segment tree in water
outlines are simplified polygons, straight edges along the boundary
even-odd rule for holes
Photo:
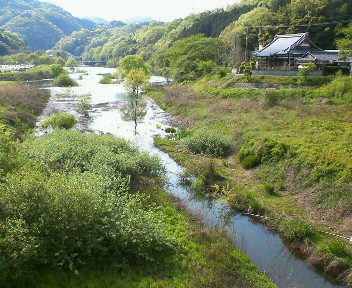
[[[122,110],[123,117],[129,120],[133,120],[135,124],[135,135],[137,132],[137,125],[138,121],[144,117],[146,113],[146,103],[142,97],[144,92],[147,88],[149,84],[149,75],[144,69],[139,68],[135,69],[131,69],[124,79],[125,79],[124,86],[126,87],[130,101],[129,107]]]

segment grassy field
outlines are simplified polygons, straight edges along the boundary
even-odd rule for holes
[[[309,260],[314,263],[323,263],[332,274],[338,274],[352,267],[352,249],[346,241],[322,235],[316,230],[335,231],[350,236],[352,232],[352,136],[352,93],[352,79],[348,77],[310,79],[315,83],[324,83],[309,89],[249,89],[217,88],[223,81],[214,76],[186,85],[169,87],[151,93],[160,106],[175,115],[191,132],[182,132],[166,139],[156,138],[156,144],[169,153],[192,173],[198,176],[197,184],[202,184],[208,191],[225,197],[233,207],[241,211],[270,215],[272,225],[291,241],[305,244],[300,247],[314,247],[314,251],[322,257],[311,256]],[[212,146],[210,130],[217,135],[230,137],[232,142],[232,152],[219,158],[210,157],[205,150],[197,154],[192,150],[199,136],[190,138],[193,131],[201,136],[204,142]],[[282,77],[276,77],[279,84],[297,81]],[[273,78],[260,76],[261,81],[273,83]],[[306,249],[306,255],[313,255],[313,250]],[[333,269],[329,264],[336,260],[336,264]],[[352,281],[347,276],[345,281]]]

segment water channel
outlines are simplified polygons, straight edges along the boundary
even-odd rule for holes
[[[77,73],[73,75],[77,80],[80,86],[71,89],[76,94],[91,94],[94,107],[89,120],[81,121],[76,128],[85,131],[109,133],[126,139],[136,144],[140,149],[158,156],[166,168],[168,181],[165,187],[166,191],[180,199],[188,209],[200,217],[206,225],[215,226],[221,229],[225,229],[236,247],[246,253],[250,258],[278,287],[287,288],[321,288],[344,287],[330,281],[312,267],[291,253],[284,243],[276,233],[266,228],[257,221],[241,214],[236,214],[225,204],[203,195],[196,194],[180,184],[180,175],[184,169],[165,153],[157,149],[153,144],[152,136],[156,134],[163,136],[165,132],[159,127],[166,128],[177,124],[172,117],[157,106],[152,100],[148,99],[147,104],[147,113],[142,121],[137,125],[137,134],[135,134],[133,121],[124,121],[121,116],[120,109],[127,105],[124,86],[117,84],[104,85],[98,83],[101,78],[100,74],[114,72],[114,70],[104,68],[80,67],[87,72],[80,78]],[[52,96],[48,105],[42,116],[41,120],[54,111],[67,111],[75,114],[75,101],[62,101],[55,96],[63,92],[63,88],[50,88]]]

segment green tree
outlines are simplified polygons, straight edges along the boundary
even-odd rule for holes
[[[349,26],[343,28],[339,30],[341,34],[343,34],[345,37],[336,41],[337,42],[337,46],[340,51],[341,55],[342,58],[346,58],[352,56],[352,24],[347,25]]]
[[[69,58],[66,63],[66,66],[70,68],[72,72],[73,71],[74,71],[77,66],[78,68],[78,63],[76,59],[74,58]]]
[[[141,56],[137,55],[128,55],[120,60],[119,63],[118,73],[123,77],[125,78],[130,72],[132,70],[141,69],[147,76],[149,73],[149,68],[147,64]]]
[[[50,65],[50,71],[53,77],[55,78],[59,76],[61,74],[65,72],[61,65],[59,64],[54,64]]]
[[[124,114],[129,116],[135,123],[135,134],[137,130],[137,120],[145,116],[145,104],[142,98],[142,94],[147,88],[149,84],[149,75],[145,71],[145,70],[141,68],[136,68],[138,69],[133,69],[125,76],[125,80],[124,85],[129,93],[130,105],[129,109],[125,110]]]

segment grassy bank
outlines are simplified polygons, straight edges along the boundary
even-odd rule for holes
[[[298,88],[273,90],[218,88],[222,80],[215,77],[207,77],[188,85],[168,87],[153,93],[153,97],[161,107],[175,115],[191,132],[181,132],[166,139],[156,138],[156,145],[168,152],[183,165],[187,167],[189,172],[198,176],[196,184],[205,187],[208,191],[226,198],[235,209],[270,216],[269,224],[276,227],[288,240],[299,245],[312,263],[325,266],[327,271],[351,284],[351,276],[346,271],[352,267],[352,250],[347,241],[321,234],[318,230],[337,231],[348,236],[352,233],[351,163],[352,132],[351,117],[352,99],[350,90],[352,86],[351,79],[347,77],[325,80],[314,79],[314,83],[329,83],[309,89]],[[227,145],[230,137],[231,147],[226,153],[215,155],[209,152],[209,147]],[[277,81],[281,84],[290,80],[277,77]],[[262,82],[273,82],[272,77],[264,78]],[[200,143],[208,143],[205,148]]]
[[[0,123],[1,123],[13,128],[17,137],[18,137],[31,130],[35,125],[37,118],[45,107],[49,97],[49,92],[30,88],[17,82],[9,81],[0,81]]]
[[[48,79],[52,78],[52,75],[50,71],[49,65],[40,65],[33,68],[29,69],[25,71],[16,72],[12,72],[0,73],[0,81],[32,81],[37,80]]]
[[[247,256],[236,250],[228,239],[222,234],[204,226],[195,219],[184,213],[183,208],[161,189],[163,169],[158,159],[141,152],[126,141],[107,135],[89,135],[73,131],[59,131],[34,139],[30,139],[21,144],[12,140],[11,132],[1,126],[0,143],[1,162],[0,179],[0,216],[3,220],[0,224],[1,233],[0,242],[0,279],[3,287],[275,287],[250,261]]]

